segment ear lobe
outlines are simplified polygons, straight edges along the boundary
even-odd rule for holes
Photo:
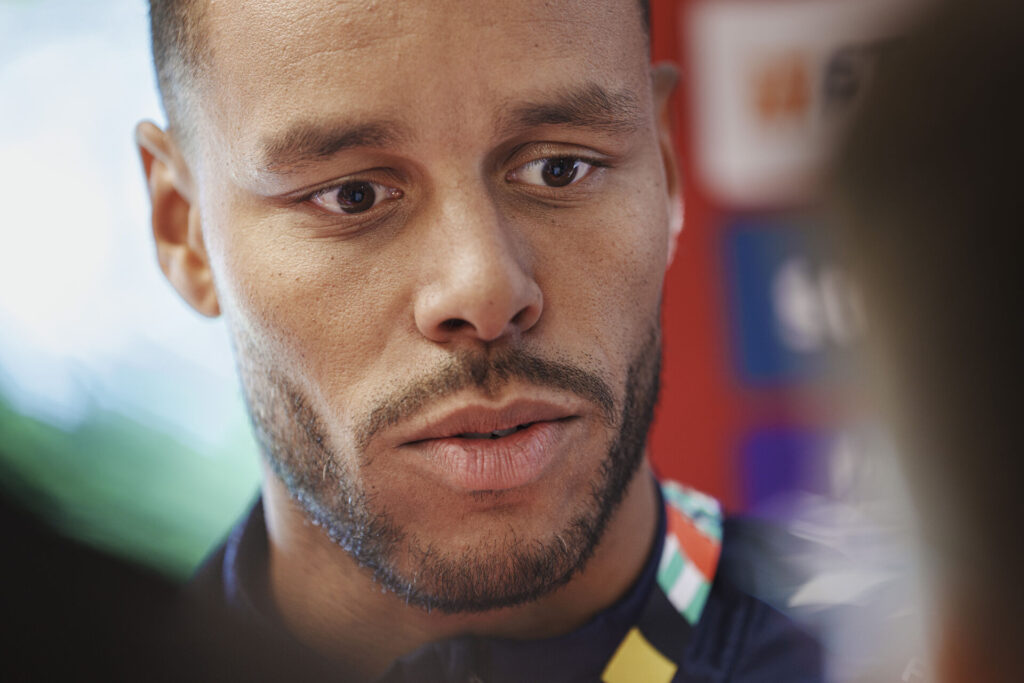
[[[675,254],[678,238],[683,226],[684,218],[681,173],[672,135],[672,97],[679,80],[679,71],[673,63],[663,62],[654,65],[652,69],[652,85],[657,118],[658,140],[667,186],[669,226],[668,237],[668,264],[671,264]]]
[[[203,237],[198,206],[190,200],[194,195],[191,178],[183,158],[166,132],[149,122],[141,122],[136,129],[136,139],[151,201],[151,223],[160,267],[169,281],[187,303],[203,316],[216,317],[220,311]]]

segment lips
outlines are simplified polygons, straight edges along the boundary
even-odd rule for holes
[[[426,426],[410,433],[402,438],[403,445],[435,439],[460,438],[470,440],[478,440],[487,439],[496,440],[507,437],[540,422],[555,422],[574,417],[572,409],[551,403],[529,400],[520,400],[499,408],[493,408],[481,406],[468,406],[448,413],[434,420],[430,420]]]
[[[466,491],[500,491],[523,486],[537,480],[563,451],[571,425],[580,416],[564,406],[536,401],[519,401],[497,409],[479,406],[468,406],[446,414],[402,438],[401,447],[412,451],[423,458],[427,466],[451,488]]]
[[[496,439],[505,437],[529,427],[535,423],[528,423],[526,424],[521,424],[509,429],[491,431],[487,433],[469,432],[456,435],[457,438],[474,439]]]

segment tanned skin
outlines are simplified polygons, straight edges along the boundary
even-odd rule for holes
[[[202,21],[211,57],[189,89],[190,135],[142,122],[136,131],[153,205],[152,223],[161,267],[181,296],[203,315],[225,317],[264,457],[263,497],[268,525],[272,598],[287,627],[313,648],[377,676],[397,657],[425,643],[462,633],[534,639],[569,632],[621,597],[637,577],[655,542],[658,501],[643,449],[645,405],[655,396],[663,279],[679,228],[679,180],[670,137],[668,101],[676,80],[672,68],[650,68],[645,31],[636,1],[587,2],[411,0],[365,1],[214,2]],[[457,411],[500,412],[519,401],[567,416],[550,428],[529,467],[512,456],[500,473],[481,465],[488,490],[475,490],[464,471],[429,456],[410,435]],[[503,357],[543,359],[544,365],[449,387],[404,414],[401,399],[431,381]],[[508,558],[534,559],[557,578],[505,582],[521,566]],[[596,495],[615,461],[627,477],[611,498]],[[399,405],[391,424],[373,420],[384,405]],[[459,566],[477,569],[454,581]]]

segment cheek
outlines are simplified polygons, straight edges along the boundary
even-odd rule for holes
[[[370,257],[363,249],[329,239],[297,235],[294,229],[273,217],[259,217],[239,212],[212,212],[210,253],[222,309],[234,337],[238,353],[254,356],[248,360],[282,371],[321,397],[339,395],[338,387],[348,387],[368,370],[373,354],[381,352],[380,323],[382,317],[399,315],[396,280],[401,273],[385,260]]]
[[[594,359],[618,374],[624,374],[627,352],[645,341],[658,316],[664,275],[667,264],[667,218],[664,199],[643,196],[632,202],[607,201],[585,215],[557,220],[539,241],[537,275],[546,300],[543,322],[557,337],[549,340],[571,353],[570,344],[576,344],[581,352],[601,355]]]
[[[326,409],[341,415],[359,407],[344,405],[379,389],[381,380],[394,379],[423,346],[409,347],[418,340],[412,308],[419,279],[415,251],[404,241],[386,236],[345,240],[310,236],[294,226],[286,217],[252,208],[251,203],[238,199],[204,207],[203,222],[222,310],[234,337],[240,362],[252,364],[254,370],[276,369],[303,386]],[[544,313],[531,335],[540,353],[567,357],[604,370],[605,376],[624,376],[630,351],[643,342],[657,314],[666,260],[667,222],[657,183],[634,176],[585,208],[548,211],[541,215],[519,215],[514,224],[528,245],[533,274],[544,295]],[[633,191],[634,187],[648,187],[646,194]]]

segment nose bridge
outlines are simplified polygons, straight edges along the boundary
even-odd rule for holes
[[[489,189],[484,182],[464,176],[438,191],[438,219],[435,226],[441,234],[441,242],[449,247],[451,265],[462,267],[447,271],[452,278],[486,276],[488,270],[507,268],[519,264],[515,239],[502,217]]]
[[[470,337],[489,342],[512,332],[528,330],[540,316],[542,294],[533,276],[529,254],[513,227],[503,216],[492,191],[483,179],[462,173],[437,188],[426,219],[424,248],[430,249],[426,276],[416,304],[416,323],[422,334],[435,341],[447,342],[459,337]]]

